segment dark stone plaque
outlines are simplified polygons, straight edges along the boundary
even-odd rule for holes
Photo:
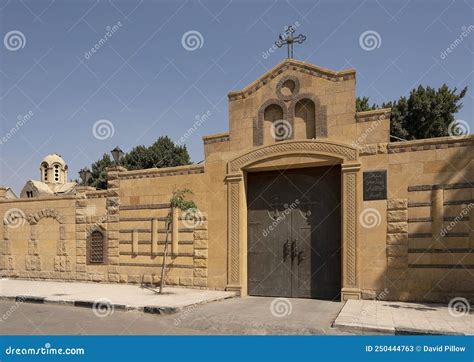
[[[387,199],[387,173],[385,169],[380,171],[369,171],[363,173],[363,197],[364,201],[373,200],[383,200]]]

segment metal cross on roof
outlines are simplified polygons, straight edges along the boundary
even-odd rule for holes
[[[297,35],[299,36],[294,37],[293,34],[296,29],[291,25],[286,27],[285,32],[283,37],[281,33],[279,36],[279,40],[275,42],[275,45],[279,48],[286,44],[288,47],[288,58],[293,58],[293,43],[297,42],[297,43],[301,44],[302,43],[306,40],[306,36],[302,34]]]

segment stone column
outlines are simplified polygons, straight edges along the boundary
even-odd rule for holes
[[[193,242],[194,248],[193,252],[194,258],[193,285],[197,287],[207,287],[208,275],[208,223],[206,215],[201,215],[203,218],[202,222],[197,225],[193,233]]]
[[[108,280],[112,282],[116,282],[120,281],[119,266],[119,254],[120,256],[119,247],[119,214],[120,198],[119,194],[120,184],[120,173],[126,171],[125,167],[115,166],[107,169],[107,199],[106,203],[107,213],[107,225],[108,265],[107,269],[108,273]]]
[[[138,230],[134,229],[131,234],[132,246],[132,247],[131,251],[133,256],[137,256],[138,254],[139,243],[138,236]]]
[[[177,256],[179,251],[179,208],[174,207],[171,211],[172,213],[172,246],[171,251],[173,256]]]
[[[0,246],[1,261],[0,266],[5,271],[2,271],[2,276],[9,276],[9,273],[13,270],[14,262],[13,256],[11,254],[11,242],[9,239],[9,226],[7,222],[3,219],[3,236],[2,243]]]
[[[243,177],[241,173],[226,176],[228,199],[228,243],[227,280],[227,286],[226,290],[235,291],[244,297],[248,292],[243,288],[242,273],[242,260],[243,256],[242,237],[241,203],[242,193],[241,186]]]
[[[151,252],[153,256],[156,256],[158,252],[158,220],[157,218],[153,218],[151,222]]]
[[[431,196],[431,213],[432,219],[431,228],[432,236],[434,243],[434,248],[443,248],[443,240],[442,240],[444,212],[444,190],[438,185],[434,185]]]
[[[360,163],[345,163],[341,165],[342,181],[342,274],[342,284],[341,299],[344,301],[348,299],[361,299],[361,291],[358,286],[357,273],[357,239],[358,197],[358,187],[360,167]]]
[[[30,239],[28,242],[28,255],[25,256],[25,269],[30,272],[30,275],[35,275],[34,271],[35,272],[41,271],[41,258],[39,253],[38,244],[37,226],[36,223],[30,224]],[[39,276],[39,273],[36,273],[36,276]],[[54,260],[56,261],[57,256]]]
[[[387,203],[387,239],[386,244],[387,254],[387,267],[390,269],[403,269],[408,267],[408,199],[389,199]]]

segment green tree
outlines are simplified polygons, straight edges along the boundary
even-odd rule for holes
[[[153,168],[172,167],[190,164],[190,158],[186,146],[181,146],[177,145],[167,136],[160,136],[150,147],[141,146],[137,146],[124,156],[122,162],[123,166],[130,170]]]
[[[408,98],[402,97],[395,101],[381,104],[381,108],[392,108],[390,132],[392,136],[410,140],[446,136],[448,135],[448,128],[451,123],[455,121],[454,114],[458,112],[462,107],[462,99],[465,95],[467,91],[467,86],[458,93],[457,88],[451,89],[444,83],[440,88],[424,87],[420,85],[418,88],[412,90]],[[378,108],[374,103],[375,108],[370,108],[368,97],[359,98],[359,96],[356,101],[356,107],[357,111],[368,110]]]
[[[383,103],[381,107],[384,108],[391,108],[390,127],[390,135],[394,136],[400,139],[410,139],[408,131],[404,127],[405,121],[407,117],[408,112],[408,108],[407,99],[402,96],[397,101],[391,102]]]
[[[168,136],[161,136],[151,146],[147,147],[142,145],[134,147],[130,152],[125,154],[119,162],[120,165],[130,170],[134,170],[152,168],[159,168],[186,165],[191,163],[189,155],[186,146],[177,146]],[[102,158],[98,160],[91,165],[91,176],[87,184],[100,189],[107,189],[107,168],[112,166],[113,162],[108,154],[104,154]]]
[[[360,112],[372,110],[377,108],[377,107],[374,103],[371,107],[369,104],[369,97],[361,97],[363,98],[357,97],[356,100],[356,112]]]
[[[103,154],[102,158],[98,160],[91,165],[91,176],[88,182],[88,185],[100,189],[107,189],[107,171],[106,171],[108,167],[112,166],[112,160],[108,154]]]

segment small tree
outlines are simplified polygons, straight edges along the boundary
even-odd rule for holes
[[[165,242],[161,274],[160,285],[159,293],[161,294],[165,285],[164,278],[166,267],[167,258],[169,233],[172,222],[172,215],[173,209],[178,209],[182,211],[186,211],[198,208],[192,200],[187,200],[185,199],[187,195],[191,195],[194,193],[189,189],[179,189],[174,191],[170,200],[170,210],[166,218],[166,231]]]

